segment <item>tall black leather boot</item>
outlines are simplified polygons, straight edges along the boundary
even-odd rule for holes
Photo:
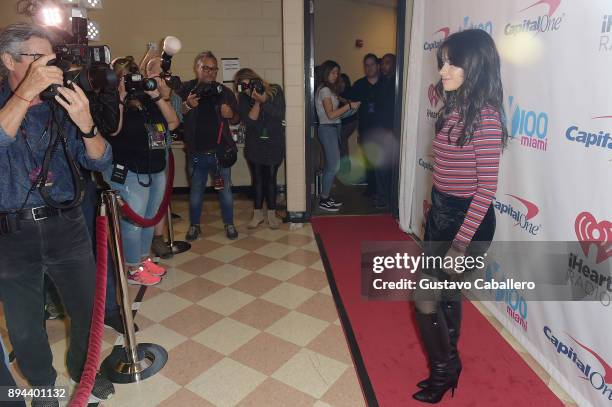
[[[447,391],[451,388],[453,396],[457,381],[457,372],[454,366],[450,364],[450,340],[448,330],[444,316],[439,313],[427,314],[423,314],[417,311],[416,316],[417,323],[424,345],[428,358],[430,370],[429,385],[425,388],[414,394],[413,398],[419,401],[433,404],[439,402]]]

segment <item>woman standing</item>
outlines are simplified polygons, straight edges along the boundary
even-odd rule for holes
[[[145,218],[151,218],[155,216],[162,201],[166,185],[166,150],[168,146],[169,131],[174,129],[180,124],[172,105],[160,95],[159,90],[143,91],[137,80],[140,74],[137,65],[132,57],[115,59],[112,66],[119,79],[120,111],[120,124],[118,130],[107,139],[113,148],[113,169],[105,174],[105,179],[122,197],[134,212]],[[154,232],[154,227],[143,228],[124,218],[120,221],[124,259],[129,271],[127,279],[129,284],[152,285],[159,283],[166,270],[152,262],[149,256]],[[160,80],[156,77],[157,87],[162,86]]]
[[[358,122],[358,115],[354,114],[347,117],[342,118],[341,123],[340,150],[340,173],[347,174],[351,172],[351,163],[349,147],[349,140],[350,138],[357,128]],[[340,100],[346,103],[346,101],[349,97],[352,85],[350,79],[347,74],[343,73],[340,75],[339,82],[338,93],[340,96]]]
[[[238,71],[235,76],[235,88],[238,93],[238,108],[240,117],[246,127],[245,155],[251,171],[253,183],[254,197],[254,214],[247,228],[255,228],[265,220],[262,210],[264,198],[266,202],[268,223],[271,229],[277,229],[280,225],[280,219],[276,217],[277,173],[285,155],[285,133],[283,123],[285,116],[285,99],[282,89],[279,85],[266,83],[253,69],[245,68]]]
[[[324,152],[325,158],[322,181],[322,190],[320,196],[319,208],[324,211],[337,212],[342,205],[330,197],[331,188],[335,177],[339,169],[340,157],[340,151],[339,147],[341,131],[341,116],[353,109],[358,110],[360,102],[347,101],[345,105],[339,108],[338,85],[340,73],[340,67],[335,61],[327,60],[321,66],[321,83],[316,91],[315,102],[316,109],[319,120],[318,137]]]
[[[437,56],[440,78],[436,89],[444,104],[436,124],[436,133],[433,144],[434,156],[433,186],[431,195],[432,205],[427,217],[423,247],[425,255],[453,257],[483,255],[489,247],[495,231],[495,217],[492,201],[497,189],[498,171],[501,152],[507,141],[503,108],[503,94],[500,70],[500,59],[493,40],[485,31],[471,29],[450,35],[438,49]],[[462,366],[457,348],[461,321],[461,294],[459,290],[426,291],[417,289],[415,293],[416,320],[429,361],[430,374],[428,379],[417,384],[423,389],[412,396],[417,400],[430,403],[438,403],[447,390],[456,388]],[[427,268],[422,270],[422,278],[437,281],[461,278],[461,274],[448,269]]]

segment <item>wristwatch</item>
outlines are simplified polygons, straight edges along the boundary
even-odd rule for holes
[[[98,133],[98,130],[96,125],[93,125],[91,129],[88,133],[84,133],[81,135],[85,138],[91,138],[95,137]]]

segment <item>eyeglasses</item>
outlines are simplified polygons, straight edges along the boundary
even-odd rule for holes
[[[41,57],[45,55],[46,54],[34,53],[21,53],[18,55],[23,56],[28,56],[33,57],[34,61],[35,61]]]
[[[217,67],[211,67],[209,66],[201,65],[200,68],[203,72],[208,73],[214,73],[218,72],[219,68]]]

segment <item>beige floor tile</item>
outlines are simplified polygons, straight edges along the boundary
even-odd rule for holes
[[[329,326],[319,335],[308,344],[307,348],[314,351],[344,363],[348,365],[352,365],[352,358],[350,354],[342,328],[334,324]]]
[[[298,248],[313,242],[313,238],[311,237],[293,233],[290,233],[275,241],[278,243],[294,246]]]
[[[308,267],[319,271],[325,272],[325,269],[321,260],[318,261]]]
[[[197,304],[220,314],[227,316],[235,312],[255,299],[255,297],[240,291],[227,287],[222,289],[199,301]]]
[[[268,301],[287,308],[290,309],[295,309],[311,297],[315,295],[314,291],[289,283],[283,282],[262,296],[262,298]]]
[[[245,344],[261,332],[259,330],[229,318],[224,318],[193,337],[192,339],[216,351],[225,355],[230,354]]]
[[[245,239],[249,237],[244,231],[241,227],[241,225],[236,226],[238,231],[238,235],[237,239],[233,240],[228,239],[224,230],[222,229],[220,230],[222,231],[206,238],[210,240],[219,243],[223,245],[231,245],[236,242]]]
[[[201,239],[190,243],[191,247],[190,251],[194,253],[201,254],[205,254],[209,252],[219,248],[223,246],[223,245],[217,242],[212,241],[208,239]]]
[[[163,259],[163,263],[169,265],[173,267],[177,267],[194,259],[199,257],[199,254],[189,251],[188,251],[175,255],[169,259]],[[182,270],[189,271],[184,269]]]
[[[259,229],[252,235],[257,238],[265,240],[269,242],[273,242],[285,236],[287,236],[288,232],[284,230],[280,229],[274,230],[267,228],[262,228],[264,229]]]
[[[320,400],[317,400],[313,405],[313,407],[335,407],[331,405]]]
[[[188,301],[169,292],[165,292],[142,302],[140,308],[139,313],[152,320],[158,322],[186,308],[192,304]]]
[[[303,227],[297,229],[291,232],[294,234],[302,235],[304,236],[308,236],[312,238],[314,238],[314,234],[312,229],[311,224],[304,224]]]
[[[304,250],[319,254],[319,249],[317,244],[316,241],[312,241],[312,242],[306,244],[302,246],[301,247],[302,250]]]
[[[193,304],[187,308],[161,321],[160,324],[179,333],[184,336],[189,338],[197,334],[222,319],[223,319],[223,315],[217,313],[195,304]]]
[[[258,298],[253,301],[231,315],[231,318],[260,330],[264,330],[290,312],[288,309],[264,300]]]
[[[321,399],[327,402],[334,407],[366,407],[366,404],[362,394],[360,384],[356,373],[354,369],[349,368],[344,373],[331,387]]]
[[[265,331],[290,342],[300,346],[305,346],[322,332],[330,323],[314,318],[298,312],[292,311],[287,315],[268,327]]]
[[[196,256],[196,257],[187,262],[182,264],[181,267],[182,270],[191,274],[200,276],[205,273],[214,270],[215,268],[225,264],[224,262],[203,256]]]
[[[317,293],[301,304],[296,310],[310,316],[324,320],[333,323],[338,317],[338,315],[333,298],[327,295]]]
[[[206,257],[214,259],[222,262],[227,263],[231,262],[249,253],[248,251],[229,245],[227,245],[207,253]]]
[[[217,291],[223,288],[224,286],[202,278],[198,278],[191,280],[187,283],[177,287],[170,291],[172,293],[191,302],[196,302]]]
[[[237,405],[240,407],[285,407],[289,406],[294,407],[309,407],[313,406],[315,399],[308,395],[274,379],[268,378]]]
[[[260,384],[266,379],[266,376],[244,365],[229,358],[225,358],[187,385],[186,388],[206,399],[218,407],[227,407],[234,406],[244,398]]]
[[[327,278],[325,274],[319,270],[315,270],[310,268],[306,268],[306,269],[291,278],[292,279],[286,280],[289,282],[315,291],[319,291],[324,288],[328,286],[328,282]]]
[[[167,269],[167,273],[163,278],[161,283],[155,286],[155,287],[165,291],[169,291],[191,280],[196,277],[195,275],[185,272],[177,268],[172,269]]]
[[[279,244],[281,243],[272,242],[254,251],[255,253],[263,255],[277,259],[281,259],[297,249],[297,248],[290,246]]]
[[[281,283],[281,281],[261,274],[256,273],[252,273],[231,285],[231,288],[241,291],[254,296],[259,297],[272,289]]]
[[[138,383],[122,384],[115,384],[115,388],[116,392],[112,399],[103,403],[105,407],[124,407],[128,406],[151,407],[156,407],[164,400],[180,389],[180,386],[165,377],[161,372],[153,376]]]
[[[329,286],[327,286],[320,290],[319,293],[330,296],[332,296],[331,290]]]
[[[267,333],[262,332],[230,355],[232,359],[244,364],[268,376],[276,371],[298,352],[300,348],[294,344],[288,342]]]
[[[168,361],[162,372],[165,376],[183,387],[224,358],[223,355],[199,343],[189,340],[177,346],[170,351],[168,357]]]
[[[136,338],[139,343],[153,343],[162,346],[167,351],[171,350],[188,339],[188,338],[178,333],[159,324],[154,325],[136,333]]]
[[[225,264],[209,272],[202,274],[202,278],[209,280],[222,285],[227,286],[231,285],[247,276],[253,272],[250,271],[231,264]]]
[[[162,402],[158,407],[193,407],[215,407],[214,405],[201,397],[190,391],[182,387],[181,389]]]
[[[264,246],[269,243],[269,241],[255,237],[256,236],[249,236],[249,238],[238,241],[232,244],[232,246],[240,248],[249,251],[253,251],[258,249]]]
[[[231,264],[247,269],[251,271],[257,271],[275,261],[275,259],[252,252],[231,262]]]
[[[347,365],[307,349],[303,349],[298,353],[283,366],[272,375],[273,378],[293,387],[317,399],[321,398],[340,377],[347,368]]]
[[[310,251],[301,249],[297,249],[288,255],[283,258],[283,260],[308,267],[309,266],[320,260],[320,256],[318,252],[317,253]]]
[[[287,262],[283,260],[276,260],[258,269],[257,273],[265,275],[269,277],[284,281],[285,281],[293,277],[297,274],[303,271],[306,267],[291,263]]]

